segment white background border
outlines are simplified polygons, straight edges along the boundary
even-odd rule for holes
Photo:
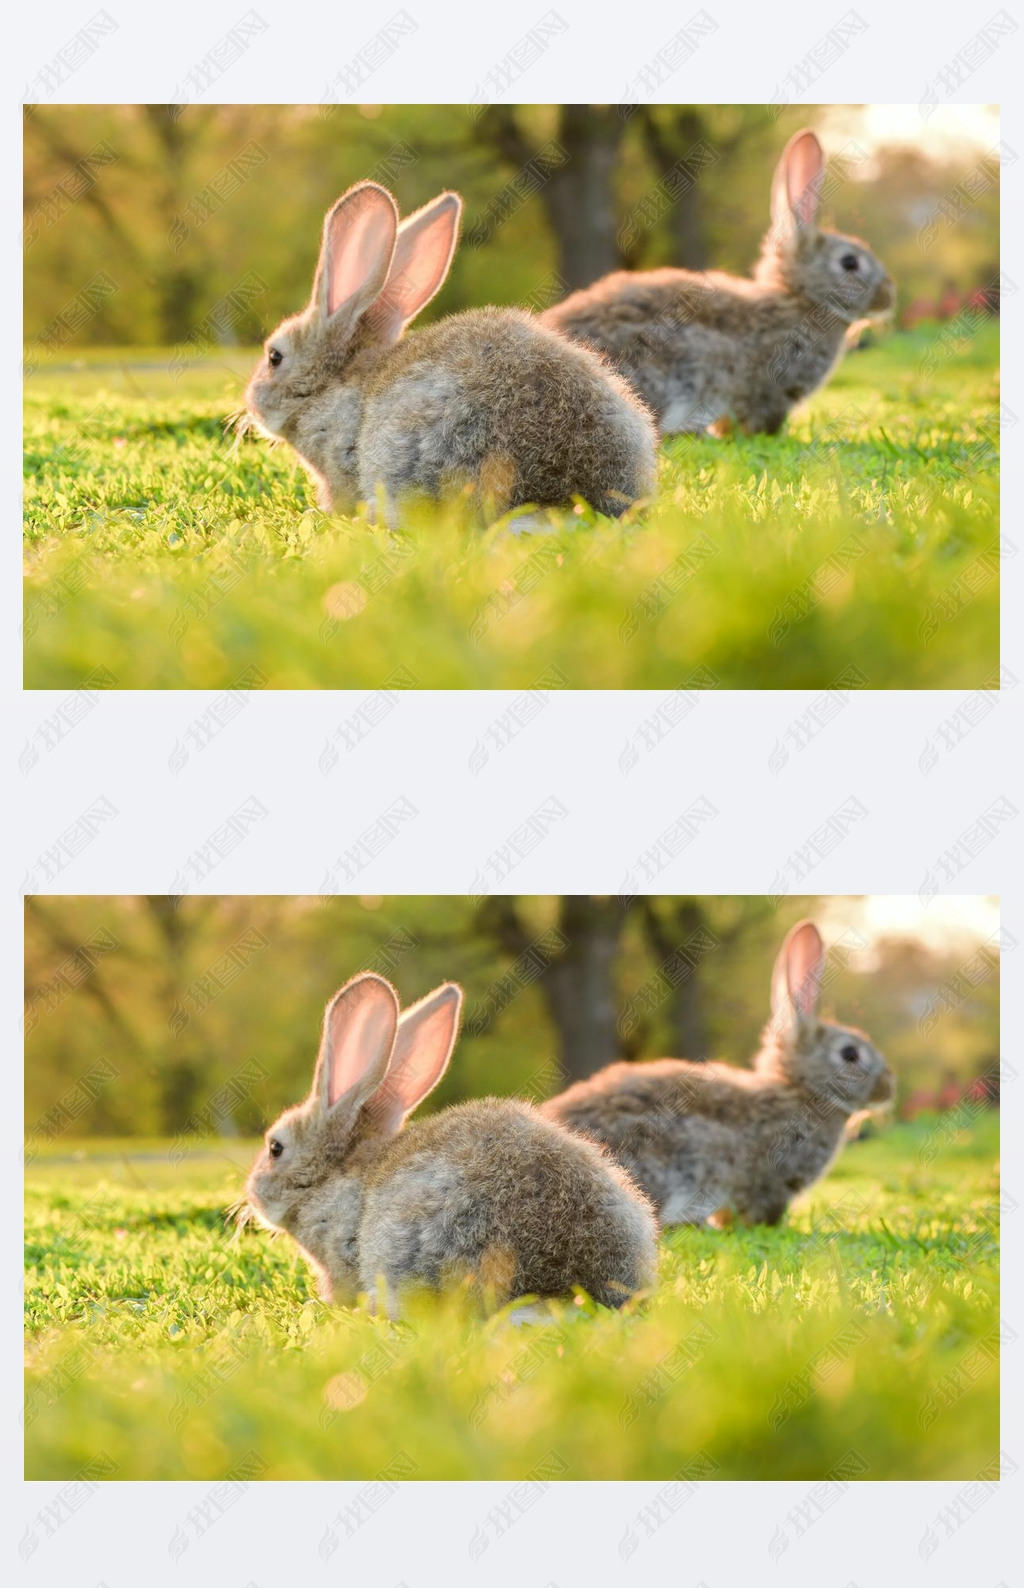
[[[975,730],[924,774],[918,760],[967,699],[958,693],[856,695],[821,735],[774,773],[768,761],[813,694],[711,695],[624,777],[618,759],[663,695],[558,695],[527,729],[475,776],[468,758],[513,696],[475,693],[410,695],[325,777],[317,764],[325,743],[362,695],[257,695],[225,732],[175,774],[169,759],[211,695],[105,695],[77,728],[24,775],[15,761],[62,695],[20,695],[18,511],[20,377],[15,336],[9,349],[6,500],[11,503],[3,673],[9,726],[5,977],[12,1078],[18,1074],[21,889],[62,892],[176,891],[189,860],[239,803],[255,795],[267,812],[199,887],[212,892],[317,892],[333,866],[339,892],[466,892],[541,802],[555,795],[567,813],[508,875],[507,892],[616,890],[672,822],[699,798],[717,811],[646,886],[651,891],[774,892],[837,808],[853,796],[866,810],[792,891],[1002,892],[1004,926],[1021,937],[1021,821],[1001,819],[982,847],[977,820],[1001,798],[1024,806],[1019,769],[1024,690],[1010,689]],[[408,1484],[324,1565],[316,1550],[327,1524],[358,1484],[258,1485],[173,1565],[168,1541],[207,1485],[106,1484],[19,1568],[18,1542],[55,1485],[21,1483],[19,1322],[14,1302],[4,1309],[5,1553],[29,1583],[135,1588],[188,1581],[253,1588],[298,1580],[452,1585],[489,1582],[571,1588],[656,1574],[686,1588],[777,1580],[825,1588],[893,1582],[995,1586],[1019,1576],[1019,1473],[949,1537],[937,1517],[961,1484],[854,1484],[774,1565],[767,1544],[810,1484],[706,1484],[623,1565],[616,1545],[660,1484],[557,1484],[474,1564],[468,1542],[506,1485]],[[998,8],[863,2],[867,30],[809,88],[807,100],[918,102]],[[50,102],[165,100],[247,8],[243,0],[153,8],[109,0],[118,26]],[[333,9],[304,0],[257,0],[268,29],[210,91],[216,100],[319,102],[330,79],[400,7],[391,3]],[[782,8],[708,2],[718,29],[656,98],[766,102],[848,8],[798,0]],[[699,8],[557,0],[568,31],[511,89],[510,100],[621,100],[630,80]],[[383,100],[467,103],[488,71],[549,8],[410,4],[418,29],[373,77],[371,93]],[[0,253],[12,303],[18,300],[19,104],[40,72],[97,9],[89,1],[23,8],[8,30],[7,245]],[[949,102],[1004,101],[1003,139],[1019,149],[1023,25],[949,97]],[[335,863],[400,795],[419,812],[348,884]],[[50,881],[45,878],[60,838],[99,796],[118,810]],[[1020,557],[1004,566],[1004,666],[1022,678]],[[1020,166],[1005,169],[1003,268],[1020,275]],[[1023,1049],[1020,994],[1011,973],[1003,979],[1006,1054],[1016,1063]],[[1004,464],[1004,532],[1016,540],[1021,502],[1019,448]],[[1019,1234],[1007,1220],[1006,1317],[1020,1319]],[[1002,322],[1012,361],[1006,403],[1020,414],[1015,299]],[[1004,1354],[1004,1402],[1021,1404],[1017,1346]],[[1004,1093],[1007,1139],[1019,1142],[1019,1087]],[[1001,1447],[1022,1461],[1019,1417],[1005,1417]],[[1006,1189],[1020,1201],[1019,1150],[1009,1153]],[[12,1142],[7,1172],[17,1207],[21,1168]],[[941,1542],[926,1562],[918,1546],[930,1527]],[[20,1233],[12,1220],[10,1273],[18,1272]]]

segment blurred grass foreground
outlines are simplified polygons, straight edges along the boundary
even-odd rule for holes
[[[218,897],[189,892],[181,897],[49,896],[26,901],[26,1473],[31,1478],[67,1478],[103,1457],[115,1478],[453,1478],[974,1478],[996,1459],[998,1417],[999,951],[1015,946],[990,898],[656,896]],[[676,1053],[747,1063],[766,1014],[771,961],[786,930],[806,915],[820,921],[831,949],[827,1010],[871,1032],[899,1079],[899,1120],[847,1145],[830,1174],[797,1202],[777,1229],[673,1230],[662,1239],[659,1287],[647,1301],[618,1315],[567,1304],[545,1328],[472,1317],[455,1297],[425,1303],[400,1325],[319,1302],[294,1244],[249,1226],[236,1237],[223,1211],[238,1197],[262,1127],[306,1091],[326,992],[357,966],[387,974],[406,1005],[455,972],[467,991],[466,1019],[454,1062],[422,1112],[493,1093],[543,1099],[608,1058]],[[600,983],[611,996],[586,1002]]]
[[[26,1478],[67,1479],[87,1469],[114,1479],[504,1479],[543,1483],[559,1479],[967,1479],[998,1472],[997,1116],[989,1110],[961,1110],[904,1125],[849,1147],[830,1176],[797,1204],[782,1228],[729,1231],[679,1229],[662,1238],[660,1283],[650,1300],[618,1314],[566,1303],[548,1324],[515,1328],[501,1318],[479,1321],[454,1299],[425,1302],[401,1325],[319,1303],[294,1245],[251,1227],[232,1241],[222,1210],[239,1192],[250,1146],[237,1142],[184,1150],[164,1140],[45,1149],[28,1170]]]
[[[41,367],[26,380],[26,687],[209,688],[422,688],[994,688],[998,665],[998,324],[967,310],[945,326],[924,325],[847,358],[830,385],[793,416],[785,436],[729,440],[678,438],[663,444],[657,497],[625,524],[595,518],[587,509],[551,515],[547,534],[512,536],[501,523],[482,533],[461,521],[457,508],[422,509],[398,535],[319,511],[292,450],[252,438],[234,445],[223,431],[224,415],[237,405],[251,355],[229,350],[181,367],[167,350],[91,352],[70,366]]]

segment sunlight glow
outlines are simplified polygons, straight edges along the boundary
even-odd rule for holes
[[[942,159],[968,156],[976,149],[979,153],[994,149],[999,140],[999,109],[996,105],[926,106],[928,114],[924,117],[918,104],[872,104],[860,106],[835,106],[823,108],[820,125],[826,138],[841,139],[851,137],[864,144],[871,154],[883,144],[915,145],[922,153]]]
[[[999,902],[997,897],[986,895],[938,895],[925,904],[917,895],[867,895],[859,898],[827,897],[821,901],[820,922],[826,941],[833,941],[852,928],[862,933],[872,942],[890,936],[905,936],[916,939],[939,953],[963,948],[966,954],[976,945],[993,937],[999,930]]]

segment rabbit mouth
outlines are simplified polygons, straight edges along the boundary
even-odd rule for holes
[[[895,1078],[891,1071],[886,1070],[880,1075],[870,1096],[870,1102],[884,1104],[894,1100],[896,1091]]]
[[[895,303],[895,286],[891,279],[885,278],[877,289],[869,306],[872,311],[882,313],[891,310]]]
[[[281,424],[277,423],[274,417],[268,414],[257,396],[249,395],[248,400],[248,430],[261,435],[266,439],[272,441],[283,439],[283,428]]]

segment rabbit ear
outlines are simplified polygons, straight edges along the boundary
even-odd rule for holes
[[[804,128],[790,139],[776,169],[772,193],[772,216],[775,227],[783,234],[790,233],[796,228],[810,228],[817,224],[824,173],[824,154],[816,133]]]
[[[463,202],[457,193],[447,191],[403,221],[399,229],[386,287],[373,307],[372,322],[382,335],[394,340],[440,289],[448,275],[456,245]]]
[[[338,200],[325,218],[321,251],[315,276],[312,303],[325,322],[339,316],[338,325],[349,331],[385,286],[393,254],[398,223],[398,210],[391,195],[378,184],[367,182],[356,186]]]
[[[810,921],[801,921],[789,931],[775,964],[772,983],[772,1005],[774,1017],[780,1024],[793,1029],[802,1024],[812,1024],[817,1021],[821,982],[825,961],[824,945],[817,927]]]
[[[456,1038],[463,996],[461,988],[455,983],[446,983],[405,1011],[399,1020],[392,1058],[385,1083],[371,1100],[370,1109],[379,1126],[389,1131],[397,1130],[405,1118],[436,1086],[446,1071]]]
[[[387,981],[375,974],[365,974],[355,978],[339,991],[328,1005],[324,1016],[322,1040],[314,1078],[313,1093],[324,1114],[343,1101],[347,1110],[355,1111],[381,1086],[386,1077],[397,1029],[399,1007],[395,991]]]

